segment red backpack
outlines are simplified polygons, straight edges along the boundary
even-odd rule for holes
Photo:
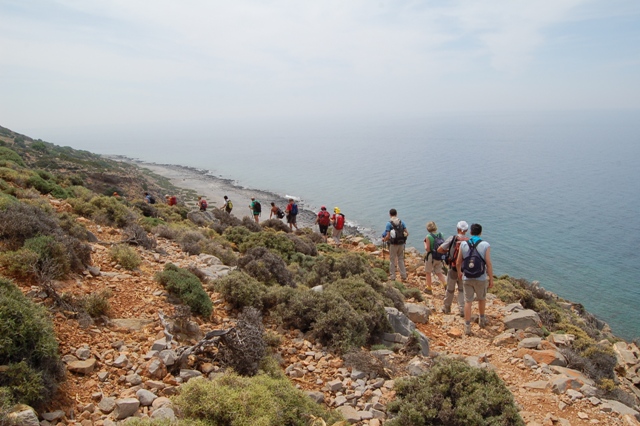
[[[452,269],[456,269],[456,263],[460,247],[461,241],[468,241],[470,237],[463,236],[465,237],[460,237],[456,234],[453,238],[451,245],[447,254],[449,255],[447,259],[447,263]],[[453,248],[453,252],[451,256],[451,253]]]
[[[320,211],[318,214],[318,224],[324,226],[328,226],[330,223],[330,216],[329,212],[325,211]]]
[[[339,214],[337,214],[335,218],[334,225],[335,229],[339,230],[343,229],[344,225],[345,219],[344,215],[341,213]]]

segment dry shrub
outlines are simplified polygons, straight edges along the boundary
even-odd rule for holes
[[[261,221],[261,226],[264,228],[269,228],[278,231],[286,233],[290,233],[291,231],[288,225],[284,223],[281,219],[269,219],[262,222]]]
[[[222,336],[222,341],[224,345],[220,348],[222,357],[224,364],[230,366],[238,373],[244,376],[254,376],[258,371],[261,361],[266,354],[266,345],[264,339],[264,328],[262,322],[262,316],[259,310],[252,307],[246,307],[238,319],[236,327],[230,332]]]
[[[130,224],[124,228],[124,232],[126,239],[125,241],[129,244],[136,245],[140,246],[148,250],[155,248],[157,244],[155,239],[149,237],[147,233],[144,228],[137,224]]]

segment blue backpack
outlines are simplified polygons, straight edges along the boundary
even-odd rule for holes
[[[463,260],[462,269],[463,273],[466,278],[477,278],[481,276],[485,273],[486,263],[482,257],[477,250],[477,246],[483,241],[479,239],[474,244],[470,241],[467,242],[470,250],[467,256]]]
[[[297,204],[294,203],[291,207],[290,214],[294,216],[298,214],[298,208]]]

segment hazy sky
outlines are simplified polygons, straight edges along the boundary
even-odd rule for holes
[[[0,0],[0,125],[27,133],[30,129],[71,128],[76,126],[145,125],[172,122],[185,124],[215,119],[248,119],[277,117],[376,116],[420,116],[442,111],[540,110],[640,108],[640,4],[639,0],[367,1],[324,0],[320,1],[110,0]]]

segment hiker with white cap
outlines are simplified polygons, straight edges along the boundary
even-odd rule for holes
[[[460,317],[464,317],[464,306],[463,281],[458,275],[456,262],[461,242],[469,239],[466,235],[470,225],[465,221],[459,221],[457,224],[457,235],[450,236],[442,243],[438,249],[439,252],[447,255],[446,262],[449,268],[446,281],[446,291],[444,301],[443,313],[450,314],[456,288],[458,291],[458,295],[457,299]]]

